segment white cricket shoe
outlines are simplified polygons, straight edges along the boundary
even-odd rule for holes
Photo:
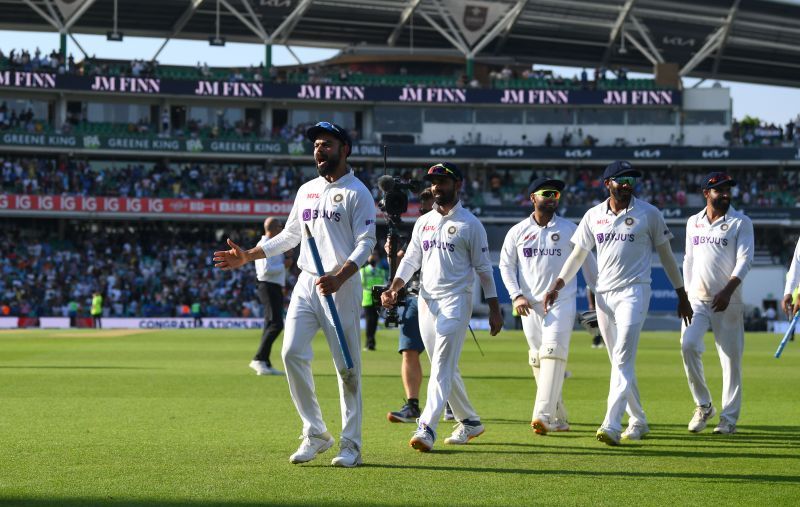
[[[649,426],[645,425],[637,425],[639,424],[628,427],[621,435],[621,440],[641,440],[650,433]]]
[[[465,424],[464,422],[460,422],[455,425],[454,430],[450,437],[449,437],[444,440],[444,444],[459,445],[467,444],[471,440],[479,436],[484,433],[485,428],[479,421],[475,424]]]
[[[710,403],[707,407],[703,406],[696,407],[694,414],[688,425],[688,431],[695,433],[700,432],[706,428],[708,420],[712,418],[716,415],[716,410]]]
[[[416,450],[420,452],[428,452],[432,450],[435,439],[435,435],[432,429],[431,429],[425,424],[418,421],[418,426],[409,442],[409,445]]]
[[[274,367],[268,366],[267,368],[269,372],[269,375],[281,376],[284,375],[284,372],[276,369]]]
[[[596,435],[597,440],[611,446],[619,445],[621,436],[619,432],[609,429],[601,427],[597,430]]]
[[[331,465],[333,466],[351,468],[363,464],[361,453],[356,444],[349,440],[342,438],[340,441],[340,450],[336,457],[332,458]]]
[[[570,427],[567,421],[565,420],[556,419],[556,420],[551,426],[550,430],[553,432],[566,432],[570,431]]]
[[[252,360],[249,364],[249,367],[255,371],[257,375],[261,376],[262,375],[271,375],[271,368],[263,361]]]
[[[716,434],[735,434],[737,431],[735,423],[730,423],[726,421],[720,421],[720,423],[714,428],[713,433]]]
[[[335,442],[333,437],[327,434],[317,436],[301,435],[302,442],[296,452],[290,456],[289,461],[294,464],[307,462],[312,460],[319,454],[332,447]]]

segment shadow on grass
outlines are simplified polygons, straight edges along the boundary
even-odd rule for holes
[[[739,474],[677,472],[647,472],[625,471],[613,472],[609,471],[571,470],[562,470],[545,468],[529,469],[497,468],[453,466],[407,465],[385,464],[371,464],[363,466],[391,469],[412,469],[422,471],[457,471],[461,473],[502,473],[549,476],[558,476],[594,478],[601,480],[605,478],[617,478],[628,481],[632,479],[696,479],[704,481],[715,480],[719,481],[769,483],[783,484],[787,483],[800,484],[800,476],[790,476],[751,474]]]
[[[119,507],[212,507],[216,506],[229,507],[251,507],[288,506],[292,507],[311,506],[340,506],[341,503],[330,502],[326,503],[317,501],[311,502],[288,502],[284,500],[278,501],[244,502],[217,500],[213,501],[191,500],[173,500],[169,501],[156,499],[120,499],[111,497],[101,498],[49,498],[33,499],[17,497],[0,498],[0,507],[50,507],[54,506],[65,507],[77,507],[105,505]]]
[[[60,365],[42,366],[44,365],[30,366],[21,365],[19,366],[0,366],[0,369],[77,369],[82,370],[84,369],[91,370],[95,369],[102,370],[108,369],[113,370],[148,370],[165,369],[160,367],[148,367],[126,366],[68,366]]]

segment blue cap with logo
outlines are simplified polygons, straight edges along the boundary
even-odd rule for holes
[[[626,176],[641,177],[642,173],[634,168],[628,161],[614,161],[606,167],[603,176],[603,180],[620,176]]]
[[[313,143],[319,134],[324,132],[332,135],[338,139],[344,144],[348,146],[348,155],[352,148],[352,141],[346,129],[336,124],[326,121],[322,121],[306,130],[306,137]]]
[[[702,181],[701,188],[703,190],[707,190],[722,185],[727,184],[731,186],[736,186],[737,182],[728,174],[720,171],[715,171],[717,172],[712,172],[705,176]]]
[[[563,190],[565,186],[565,182],[560,180],[551,178],[543,177],[539,177],[530,184],[528,188],[528,194],[533,193],[539,189],[546,186],[551,187],[559,191],[559,192]]]

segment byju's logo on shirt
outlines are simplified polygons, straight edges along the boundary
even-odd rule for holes
[[[562,248],[548,248],[544,249],[534,248],[523,248],[523,256],[527,258],[533,257],[552,256],[562,256]]]
[[[323,218],[337,222],[341,221],[341,213],[327,210],[309,209],[305,209],[302,213],[303,221],[308,221],[313,220],[319,218]]]
[[[626,242],[634,242],[634,234],[629,234],[615,233],[611,232],[609,233],[599,233],[596,235],[597,245],[601,244],[605,242],[617,241]]]
[[[701,245],[705,244],[727,246],[728,244],[728,238],[723,238],[707,236],[692,236],[692,245]]]
[[[445,251],[454,252],[455,245],[451,243],[439,241],[435,239],[431,240],[424,240],[422,243],[423,250],[426,251],[436,249],[447,250]]]

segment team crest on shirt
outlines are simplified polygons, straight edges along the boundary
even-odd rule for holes
[[[723,231],[727,231],[729,229],[729,225],[727,224],[722,224],[720,228]]]
[[[631,217],[627,217],[624,222],[626,226],[631,226],[633,225],[635,221],[634,218]]]
[[[334,203],[338,203],[342,202],[344,198],[343,194],[335,194],[332,199]]]
[[[557,242],[560,238],[560,235],[557,233],[553,233],[551,236],[551,238],[553,242]]]
[[[451,235],[455,234],[456,232],[456,228],[455,226],[451,226],[447,229],[447,233]]]

